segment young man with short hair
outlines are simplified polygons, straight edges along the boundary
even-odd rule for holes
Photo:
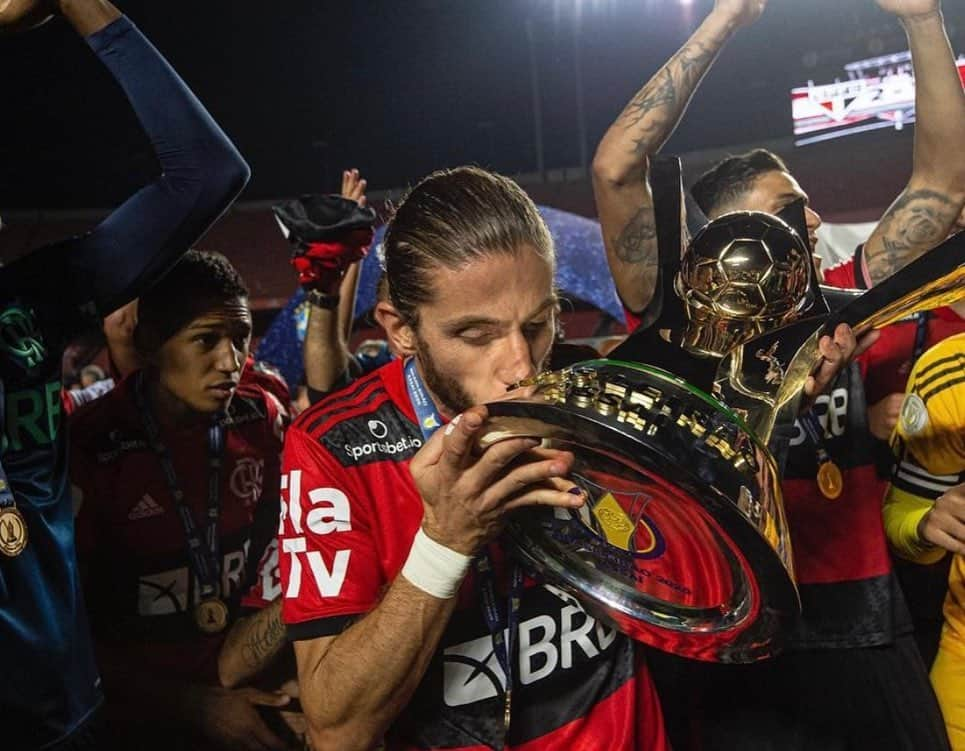
[[[289,697],[250,689],[224,690],[217,683],[217,658],[226,631],[238,613],[239,602],[278,523],[279,462],[285,417],[284,408],[268,389],[242,380],[252,328],[247,289],[235,269],[219,254],[189,251],[159,283],[140,296],[135,342],[145,367],[125,379],[109,394],[79,410],[71,420],[71,478],[75,488],[77,539],[94,634],[105,679],[108,713],[122,746],[144,748],[247,747],[252,738],[269,749],[284,747],[259,716],[259,709],[285,706]]]

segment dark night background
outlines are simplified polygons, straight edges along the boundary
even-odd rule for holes
[[[244,200],[267,199],[304,191],[337,189],[337,170],[357,165],[375,189],[403,186],[435,168],[473,162],[512,174],[536,169],[526,19],[532,22],[541,96],[546,164],[549,168],[580,164],[573,52],[577,44],[582,60],[588,154],[626,101],[690,33],[711,6],[710,2],[668,0],[417,0],[332,3],[299,1],[255,2],[129,0],[118,4],[164,53],[232,137],[254,169]],[[129,109],[105,71],[64,23],[53,23],[32,33],[0,40],[0,209],[105,207],[114,204],[151,175],[154,161]],[[681,152],[782,138],[791,134],[789,89],[812,78],[821,84],[843,74],[843,63],[907,47],[898,23],[869,0],[772,0],[763,19],[732,42],[708,77],[667,151]],[[945,16],[956,52],[965,50],[965,6],[946,1]],[[901,138],[910,153],[912,128],[849,139],[849,150]],[[580,17],[578,38],[573,38],[576,13]]]

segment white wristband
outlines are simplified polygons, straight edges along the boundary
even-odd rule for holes
[[[412,585],[437,598],[448,599],[454,596],[458,590],[473,558],[457,552],[431,539],[420,527],[414,538],[408,557],[401,573]]]

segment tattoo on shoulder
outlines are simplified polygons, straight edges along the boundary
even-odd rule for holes
[[[881,233],[882,251],[868,254],[866,258],[869,272],[874,282],[881,281],[945,239],[959,211],[959,207],[946,195],[930,189],[921,189],[904,192],[888,210],[878,226]]]
[[[641,264],[647,269],[656,269],[658,264],[658,257],[657,236],[653,206],[644,206],[633,216],[620,233],[616,240],[615,247],[615,255],[624,263]]]

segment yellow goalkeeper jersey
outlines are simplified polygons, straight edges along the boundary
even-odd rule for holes
[[[919,540],[917,530],[921,519],[944,492],[965,481],[965,334],[958,334],[942,341],[924,353],[916,363],[910,375],[898,423],[890,441],[897,459],[895,469],[885,498],[884,517],[886,532],[893,548],[901,556],[919,563],[933,563],[945,556],[945,551]],[[955,554],[949,578],[949,590],[944,604],[945,628],[942,644],[965,659],[965,558]]]

